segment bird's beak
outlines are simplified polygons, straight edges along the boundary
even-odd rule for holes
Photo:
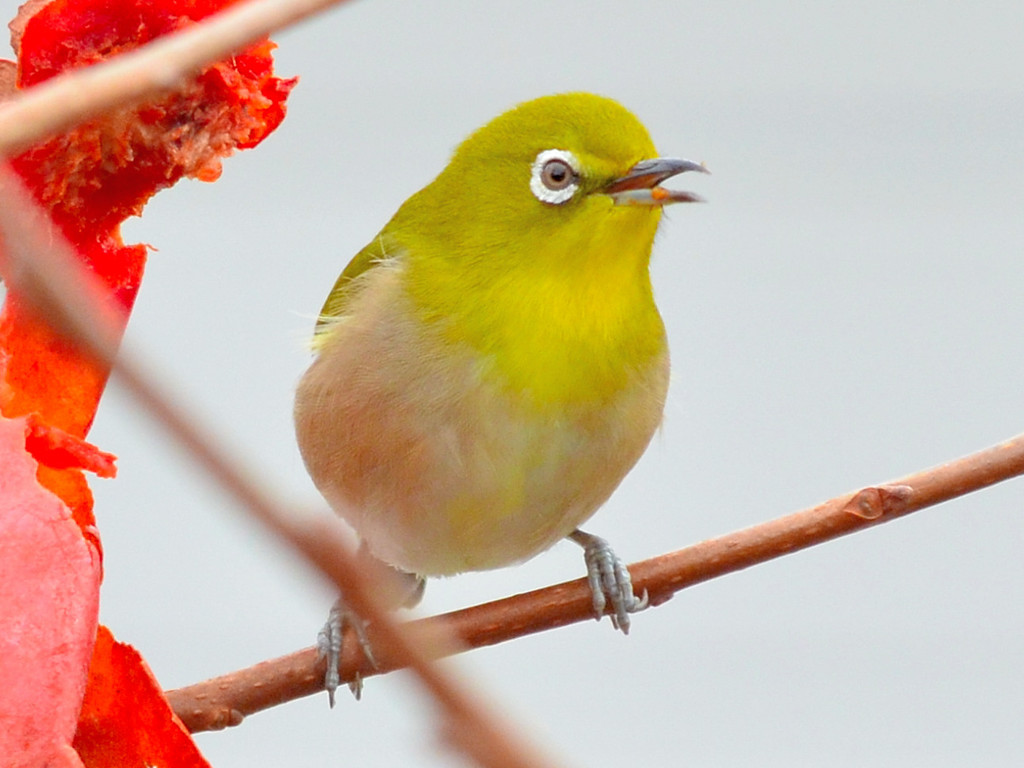
[[[668,189],[658,185],[662,182],[678,174],[688,171],[709,172],[703,165],[689,160],[674,158],[655,158],[638,162],[625,175],[615,179],[603,188],[602,192],[612,198],[617,205],[663,206],[668,204],[680,202],[704,202],[703,198],[690,192]]]

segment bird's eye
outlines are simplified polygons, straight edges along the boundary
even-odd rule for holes
[[[573,174],[572,170],[566,162],[560,159],[553,159],[546,162],[541,171],[541,181],[547,189],[554,191],[558,191],[563,189],[573,183]]]
[[[578,189],[579,173],[579,164],[574,155],[566,150],[551,149],[543,151],[537,155],[532,165],[530,187],[535,197],[542,202],[550,204],[562,204],[571,199]]]

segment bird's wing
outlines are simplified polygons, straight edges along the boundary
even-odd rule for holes
[[[388,261],[390,257],[385,246],[383,237],[379,237],[357,253],[338,277],[319,314],[314,332],[313,347],[318,349],[329,331],[346,316],[354,285],[357,279]]]

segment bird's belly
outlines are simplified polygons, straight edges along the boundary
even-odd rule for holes
[[[667,359],[657,360],[628,387],[603,402],[537,408],[523,395],[509,392],[490,376],[486,363],[467,350],[457,350],[441,344],[405,318],[396,315],[384,323],[352,323],[341,326],[300,384],[295,415],[300,447],[314,481],[336,511],[349,522],[377,557],[403,570],[423,575],[441,575],[500,567],[530,558],[564,537],[596,511],[642,454],[661,418],[667,379]]]

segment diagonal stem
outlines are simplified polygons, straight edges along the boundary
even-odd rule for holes
[[[382,642],[412,670],[443,714],[440,729],[449,742],[481,765],[496,768],[540,768],[552,764],[470,687],[431,661],[452,641],[436,632],[429,634],[398,624],[376,596],[375,586],[360,565],[340,520],[329,514],[298,514],[281,501],[263,479],[268,473],[258,473],[209,432],[192,411],[179,403],[162,386],[159,378],[130,353],[119,352],[117,335],[102,307],[103,288],[75,256],[72,248],[30,198],[16,174],[0,162],[0,254],[5,259],[4,273],[9,285],[57,330],[115,373],[129,392],[238,503],[332,580],[345,595],[347,604],[375,627]]]

